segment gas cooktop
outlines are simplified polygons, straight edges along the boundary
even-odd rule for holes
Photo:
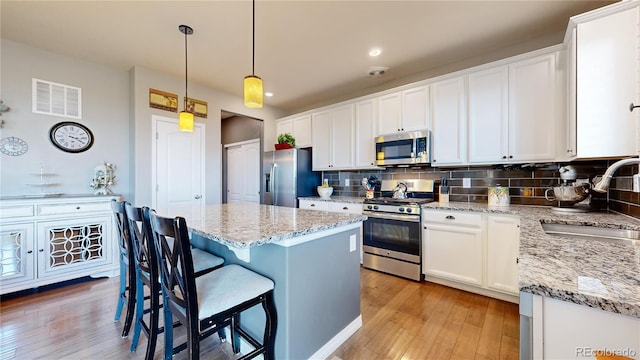
[[[365,204],[373,204],[396,205],[401,205],[416,204],[416,205],[428,203],[435,200],[431,198],[404,198],[380,197],[376,197],[378,198],[366,199],[364,201]]]

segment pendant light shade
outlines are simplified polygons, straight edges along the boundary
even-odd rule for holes
[[[262,108],[263,104],[263,83],[261,78],[254,75],[244,77],[244,102],[246,107],[251,108]]]
[[[193,29],[186,25],[180,25],[179,29],[185,36],[185,90],[184,105],[183,110],[179,115],[179,122],[178,127],[180,131],[189,132],[193,132],[194,122],[194,117],[193,113],[189,112],[187,107],[188,91],[187,93],[188,85],[188,73],[187,40],[187,36],[193,34]]]
[[[252,75],[246,76],[244,79],[244,102],[246,107],[251,108],[263,108],[263,80],[255,75],[255,0],[253,0],[252,27]]]

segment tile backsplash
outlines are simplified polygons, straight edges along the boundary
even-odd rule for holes
[[[600,160],[574,162],[567,164],[556,164],[446,168],[419,167],[403,168],[390,168],[383,170],[339,171],[323,172],[323,178],[329,180],[329,185],[334,187],[334,196],[343,196],[364,197],[365,191],[361,184],[362,178],[374,176],[380,179],[429,179],[440,180],[443,176],[448,179],[450,187],[450,201],[469,202],[487,202],[488,187],[497,185],[509,187],[511,204],[553,206],[553,202],[545,200],[545,190],[561,184],[559,169],[560,165],[573,165],[577,170],[579,179],[592,179],[597,175],[602,175],[606,169],[614,161]],[[615,173],[608,193],[600,193],[592,192],[591,205],[597,209],[609,209],[640,218],[640,194],[632,191],[632,175],[638,172],[638,165],[622,167]],[[470,178],[470,187],[463,188],[463,178]],[[345,186],[347,178],[350,186]]]

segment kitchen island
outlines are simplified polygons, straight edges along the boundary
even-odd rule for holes
[[[284,207],[243,203],[231,204],[207,205],[195,208],[187,207],[172,208],[166,216],[182,216],[186,218],[192,237],[192,243],[196,246],[225,258],[226,264],[239,264],[272,279],[275,284],[274,293],[278,319],[275,349],[277,359],[296,359],[325,358],[362,326],[360,310],[360,292],[359,247],[362,222],[367,217],[360,215],[320,212]],[[242,322],[252,335],[260,339],[264,328],[264,315],[261,308],[255,308],[242,317]]]

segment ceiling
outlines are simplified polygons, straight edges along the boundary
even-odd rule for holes
[[[275,94],[264,103],[292,113],[415,81],[418,76],[466,59],[494,60],[490,55],[522,44],[553,45],[561,42],[569,17],[608,4],[613,1],[562,0],[510,1],[295,1],[257,0],[256,5],[255,74],[263,78],[266,90]],[[246,0],[218,1],[51,1],[1,0],[1,37],[51,51],[126,70],[138,65],[180,77],[184,76],[184,37],[177,25],[186,24],[194,28],[194,34],[188,37],[189,80],[242,97],[243,78],[251,73],[251,2]],[[371,77],[368,73],[371,66],[390,67],[382,77]],[[374,46],[383,49],[380,56],[373,58],[367,54]]]

